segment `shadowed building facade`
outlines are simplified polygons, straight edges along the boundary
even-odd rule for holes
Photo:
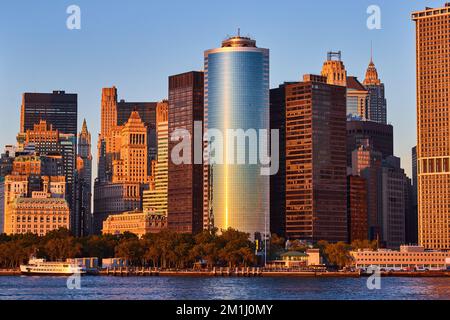
[[[359,176],[349,175],[347,184],[348,188],[347,194],[348,200],[348,225],[349,237],[348,242],[350,243],[356,240],[365,240],[369,239],[368,221],[367,198],[367,180]]]
[[[24,93],[22,96],[21,117],[20,132],[24,133],[28,130],[33,130],[35,124],[39,124],[41,120],[43,120],[50,124],[61,133],[77,135],[77,94],[66,94],[65,91],[53,91],[53,93]]]
[[[352,161],[352,152],[362,145],[370,145],[372,149],[381,153],[383,159],[389,156],[392,156],[394,152],[393,133],[393,125],[378,123],[371,121],[364,121],[352,120],[347,122],[347,165],[351,167]]]
[[[271,234],[276,234],[283,237],[285,236],[286,228],[286,156],[285,152],[286,144],[286,85],[291,83],[284,83],[278,87],[270,90],[270,126],[271,130],[279,130],[279,168],[278,172],[270,177],[270,228]]]
[[[169,139],[168,196],[168,228],[181,233],[199,233],[203,228],[203,156],[202,152],[203,134],[204,90],[204,72],[189,72],[169,77],[169,106],[168,110],[169,130],[169,138],[173,135],[176,130],[184,130],[182,138],[190,140],[189,151],[189,163],[175,163],[171,155],[175,147],[180,143],[180,139]],[[199,150],[199,159],[195,159],[195,149]],[[198,122],[197,133],[194,127],[196,120]],[[174,152],[181,157],[188,155]]]
[[[86,120],[83,121],[82,129],[78,136],[78,149],[77,168],[76,191],[76,198],[77,212],[79,212],[80,218],[80,225],[78,229],[80,232],[80,236],[84,236],[89,235],[92,231],[92,212],[91,208],[92,194],[92,164],[91,141],[91,135],[88,130]]]
[[[326,240],[332,242],[347,241],[347,188],[346,145],[346,88],[342,86],[330,85],[325,77],[312,75],[306,75],[303,82],[286,86],[286,236],[291,239],[300,239],[314,242],[321,240]]]

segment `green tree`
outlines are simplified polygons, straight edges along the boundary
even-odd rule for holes
[[[127,260],[132,266],[142,266],[144,262],[144,258],[145,250],[144,242],[138,239],[132,238],[126,238],[121,240],[118,244],[115,249],[115,256],[118,258],[123,258]]]

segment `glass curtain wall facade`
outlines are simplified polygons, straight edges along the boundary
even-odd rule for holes
[[[249,145],[250,138],[246,137],[246,145],[238,144],[235,138],[234,150],[229,151],[227,129],[257,130],[270,128],[269,121],[269,49],[256,48],[256,42],[248,38],[238,37],[231,38],[223,42],[222,48],[205,51],[205,131],[208,135],[212,134],[211,129],[219,130],[223,135],[223,163],[209,164],[209,169],[204,171],[209,177],[203,180],[207,185],[204,193],[209,198],[204,203],[204,214],[207,219],[213,219],[213,223],[206,223],[220,229],[232,228],[249,233],[252,239],[257,233],[265,234],[269,233],[269,191],[270,177],[261,175],[261,165],[257,164],[250,164],[249,157],[258,151],[257,141]],[[234,151],[235,159],[238,151],[246,155],[245,164],[234,164],[227,161],[228,157]]]

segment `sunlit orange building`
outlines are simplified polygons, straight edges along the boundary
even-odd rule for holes
[[[147,130],[138,113],[135,110],[131,115],[128,121],[122,128],[120,134],[120,155],[118,160],[113,161],[113,174],[112,181],[113,183],[126,182],[133,182],[146,183],[148,182],[147,145]]]
[[[419,243],[427,249],[450,249],[450,123],[449,119],[450,105],[450,3],[446,3],[443,8],[427,8],[422,11],[414,12],[411,17],[416,23],[417,82],[417,120],[418,142],[417,148],[418,168],[418,205],[419,227]]]

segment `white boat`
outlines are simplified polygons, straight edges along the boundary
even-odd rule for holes
[[[27,275],[62,275],[85,274],[87,269],[77,264],[64,262],[48,262],[44,259],[29,258],[30,259],[27,265],[20,265],[20,270],[22,274]]]

